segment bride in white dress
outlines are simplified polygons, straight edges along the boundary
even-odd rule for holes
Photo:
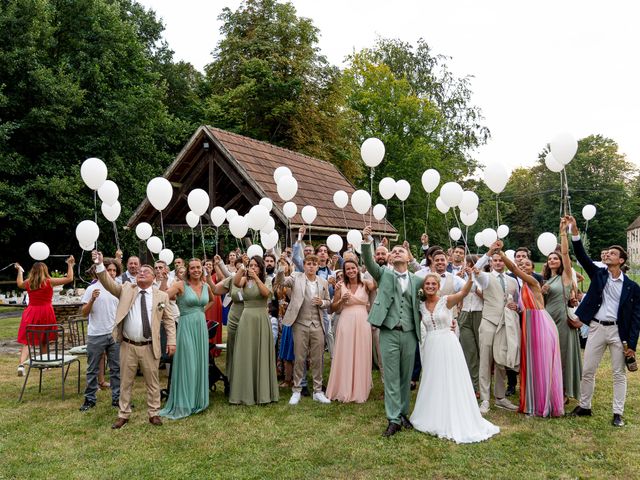
[[[454,320],[451,309],[469,293],[472,285],[471,269],[467,270],[468,279],[463,289],[457,294],[439,297],[440,279],[439,275],[429,274],[425,277],[423,285],[425,300],[420,306],[423,324],[426,328],[426,336],[421,351],[423,370],[415,405],[410,420],[417,430],[460,443],[469,443],[483,441],[498,433],[499,428],[484,419],[480,413],[463,351],[458,339],[452,328]]]

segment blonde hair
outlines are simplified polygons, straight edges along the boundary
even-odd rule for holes
[[[29,290],[35,290],[44,287],[47,281],[51,278],[46,264],[42,262],[36,262],[32,267],[30,271],[27,279],[28,285]]]
[[[438,284],[439,286],[441,282],[441,278],[440,275],[433,273],[429,273],[427,274],[426,274],[423,280],[423,288],[425,281],[429,278],[434,278]]]

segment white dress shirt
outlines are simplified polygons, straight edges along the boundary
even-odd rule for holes
[[[143,332],[141,310],[141,296],[140,291],[144,289],[138,288],[138,293],[127,316],[124,320],[123,333],[125,338],[137,342],[143,342],[150,339],[144,337]],[[152,304],[153,288],[151,287],[146,289],[146,307],[149,321],[151,327],[152,317]]]
[[[595,315],[595,319],[600,321],[617,322],[619,305],[624,281],[624,274],[621,272],[618,278],[614,278],[609,271],[608,275],[608,279],[603,290],[602,301],[601,307]]]
[[[403,294],[406,290],[408,286],[409,279],[408,278],[408,271],[402,272],[400,272],[394,269],[394,273],[397,277],[397,281],[398,281],[401,287],[402,292]]]

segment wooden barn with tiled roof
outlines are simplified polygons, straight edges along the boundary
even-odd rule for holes
[[[292,200],[298,207],[298,213],[291,220],[291,228],[296,229],[304,223],[299,212],[306,205],[313,205],[319,213],[312,225],[313,238],[324,238],[335,232],[344,237],[349,229],[362,230],[365,218],[354,210],[350,204],[343,209],[344,214],[333,204],[333,193],[338,190],[344,190],[350,196],[356,189],[333,164],[260,141],[209,126],[200,126],[163,175],[174,187],[173,201],[163,212],[164,227],[168,229],[187,229],[186,216],[189,210],[187,199],[189,192],[197,187],[209,192],[210,202],[209,213],[214,206],[222,206],[225,210],[234,209],[243,216],[264,197],[272,198],[274,205],[272,214],[276,222],[276,229],[283,235],[288,222],[282,210],[284,202],[278,196],[273,174],[277,167],[286,166],[291,170],[298,183],[298,192]],[[138,207],[128,221],[130,229],[142,221],[160,225],[159,213],[146,198]],[[372,226],[375,234],[397,239],[397,231],[386,219],[380,222],[373,219]],[[207,212],[204,217],[206,221],[211,221]]]

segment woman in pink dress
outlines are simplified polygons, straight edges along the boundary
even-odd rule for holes
[[[331,311],[340,314],[335,340],[334,353],[327,390],[327,397],[334,401],[364,403],[368,398],[372,385],[372,338],[371,327],[367,320],[367,306],[370,293],[375,289],[375,285],[372,281],[362,280],[359,267],[353,260],[345,260],[343,267],[345,281],[337,283]]]
[[[23,312],[18,332],[18,343],[23,345],[21,352],[19,365],[17,370],[18,376],[24,376],[24,363],[28,357],[28,350],[26,328],[35,325],[49,325],[57,323],[52,304],[53,292],[53,286],[63,285],[73,281],[73,267],[75,263],[74,256],[69,256],[66,261],[68,266],[67,275],[61,278],[51,278],[47,266],[42,262],[36,262],[32,267],[26,281],[23,280],[23,270],[18,263],[14,264],[18,272],[16,281],[18,288],[26,289],[29,296],[29,304]],[[41,339],[43,342],[48,339]]]
[[[520,390],[520,412],[531,416],[550,417],[558,417],[564,415],[564,397],[561,356],[558,331],[554,320],[544,308],[544,301],[540,285],[536,279],[527,274],[508,258],[502,250],[502,243],[499,239],[491,247],[491,251],[500,255],[507,268],[523,281],[519,301],[523,314],[521,335]]]

